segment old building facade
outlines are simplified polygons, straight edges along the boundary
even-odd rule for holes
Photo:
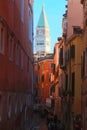
[[[66,8],[67,8],[65,13],[63,16],[62,28],[63,30],[63,35],[61,39],[59,37],[60,42],[58,42],[59,46],[58,44],[59,49],[57,59],[58,57],[57,61],[59,60],[57,80],[58,79],[58,84],[59,91],[58,91],[61,101],[60,109],[61,109],[60,114],[62,119],[65,124],[65,128],[66,130],[75,129],[75,124],[77,120],[76,121],[77,117],[80,121],[80,125],[81,123],[81,87],[82,83],[81,74],[81,57],[83,46],[83,21],[82,23],[83,15],[82,6],[79,0],[75,1],[76,0],[68,0],[67,3]],[[81,128],[81,125],[78,126]],[[56,71],[55,69],[55,73],[56,75]],[[54,77],[54,81],[55,83],[55,79]],[[73,11],[78,10],[75,12]],[[77,103],[78,105],[78,106],[76,105]],[[75,56],[74,58],[72,57]],[[77,17],[78,15],[78,19]],[[74,93],[74,97],[73,95]],[[55,45],[56,47],[56,44]]]
[[[34,86],[35,92],[34,90],[35,94],[35,102],[46,103],[46,99],[50,99],[50,96],[52,96],[51,85],[52,87],[52,74],[54,66],[52,65],[54,65],[53,62],[53,56],[54,55],[50,54],[42,58],[40,58],[36,61],[34,63]]]
[[[81,0],[81,2],[83,6],[83,28],[84,32],[83,37],[83,42],[84,48],[83,46],[82,58],[81,56],[82,60],[82,122],[83,130],[86,130],[87,128],[87,0]]]
[[[81,56],[83,48],[83,33],[79,34],[74,34],[70,37],[66,43],[66,59],[65,57],[66,65],[66,87],[65,85],[66,91],[66,95],[67,99],[66,101],[68,106],[67,111],[66,113],[69,115],[66,115],[67,121],[68,121],[70,115],[71,121],[71,125],[73,129],[74,129],[77,117],[78,117],[79,121],[80,119],[80,125],[81,123],[81,89],[82,85],[81,70]]]
[[[33,60],[33,14],[32,1],[24,0],[18,0],[20,1],[14,0],[2,0],[4,1],[0,1],[0,73],[1,71],[0,80],[0,129],[4,130],[13,129],[16,127],[15,122],[18,115],[23,109],[25,105],[29,106],[31,103],[31,98],[33,87],[33,64],[32,66]]]
[[[59,116],[62,120],[61,111],[63,113],[62,109],[61,98],[61,92],[63,91],[65,83],[64,85],[64,74],[62,68],[61,70],[61,66],[63,66],[63,56],[64,52],[62,51],[64,51],[63,46],[64,46],[64,42],[63,38],[58,38],[58,43],[55,44],[54,49],[54,66],[55,64],[54,78],[55,92],[55,104],[54,113],[58,115],[58,118]]]
[[[80,2],[80,0],[68,0],[67,3],[67,38],[69,38],[73,33],[74,31],[75,33],[75,29],[78,27],[83,28],[83,17],[82,6]],[[78,15],[78,19],[77,17]]]

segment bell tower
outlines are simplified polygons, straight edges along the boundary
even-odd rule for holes
[[[38,56],[39,57],[44,57],[45,55],[50,53],[50,31],[48,23],[46,16],[45,9],[44,11],[44,6],[42,3],[42,8],[40,16],[38,22],[36,29],[35,45],[35,52]]]

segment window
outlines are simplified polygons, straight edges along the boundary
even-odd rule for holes
[[[50,89],[50,96],[52,96],[52,95],[55,91],[55,86],[53,84]]]
[[[44,45],[44,43],[37,43],[37,45]]]
[[[73,34],[81,34],[82,32],[82,30],[79,26],[77,27],[74,26],[73,29]]]
[[[29,72],[29,58],[28,56],[27,65],[27,72]]]
[[[53,71],[54,74],[55,71],[55,64],[53,63],[52,62],[51,67]]]
[[[16,65],[19,65],[19,46],[20,45],[16,44]]]
[[[54,68],[55,64],[54,66],[54,63],[51,63],[51,68]]]
[[[44,75],[42,75],[42,82],[44,82]]]
[[[40,75],[36,75],[34,79],[34,83],[37,84],[41,83],[40,82]]]
[[[13,45],[14,40],[13,42],[13,38],[14,37],[10,36],[9,41],[9,58],[12,62],[13,58],[13,47],[14,43]]]
[[[40,70],[40,65],[38,63],[38,70]]]
[[[15,95],[15,115],[17,113],[18,107],[18,99],[16,93]]]
[[[19,104],[20,112],[22,112],[23,105],[22,100],[22,95],[20,95],[19,98]]]
[[[70,60],[70,49],[67,49],[66,53],[65,54],[65,60],[67,64]]]
[[[81,71],[82,73],[81,74],[83,75],[81,75],[83,79],[86,75],[87,77],[87,49],[86,47],[81,56],[82,67],[81,65]]]
[[[21,0],[21,20],[24,24],[24,0]]]
[[[87,99],[86,97],[86,101],[85,104],[87,108]]]
[[[37,74],[34,78],[35,85],[36,84],[38,84],[38,78]]]
[[[24,53],[22,49],[21,51],[21,67],[22,71],[24,67]]]
[[[2,53],[3,55],[4,51],[4,29],[2,27],[0,30],[0,53]]]
[[[82,65],[81,68],[81,77],[84,78],[85,76],[85,51],[83,51],[81,58]]]
[[[29,38],[29,39],[31,42],[32,44],[33,38],[33,22],[32,9],[30,5],[29,6],[29,12],[28,25]]]
[[[72,73],[72,81],[71,79],[72,83],[72,96],[74,96],[75,86],[75,73]]]
[[[68,74],[66,74],[65,81],[65,91],[69,90],[68,89]]]
[[[87,46],[85,49],[85,76],[87,76]]]
[[[71,45],[70,50],[70,58],[75,58],[75,45]]]
[[[0,93],[0,123],[2,119],[2,95]]]
[[[59,59],[59,64],[62,65],[63,65],[63,48],[64,47],[60,48]]]
[[[10,119],[11,115],[11,95],[8,95],[8,116]]]

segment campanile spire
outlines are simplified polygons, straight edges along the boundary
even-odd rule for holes
[[[47,19],[44,7],[44,4],[42,4],[42,8],[40,16],[38,22],[36,29],[36,34],[35,47],[35,51],[38,55],[39,53],[40,58],[42,54],[43,56],[49,53],[50,53],[50,31]]]
[[[42,3],[42,9],[44,9],[44,3]]]

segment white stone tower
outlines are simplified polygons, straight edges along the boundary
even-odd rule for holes
[[[35,45],[35,52],[38,57],[44,57],[45,55],[50,53],[50,32],[47,19],[46,16],[45,9],[44,11],[44,7],[42,4],[42,9],[39,19],[36,29]]]

